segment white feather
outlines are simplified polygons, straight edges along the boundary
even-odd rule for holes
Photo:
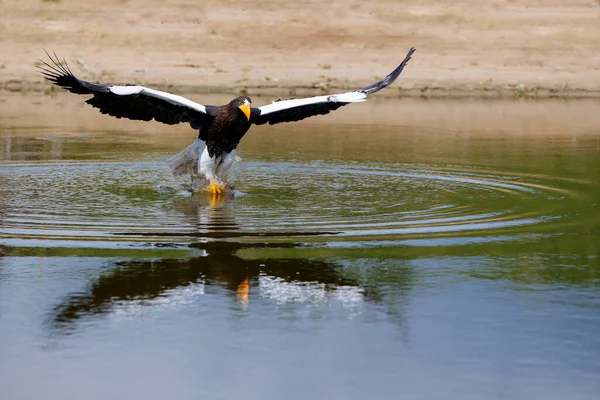
[[[341,94],[335,95],[335,102],[364,102],[367,96],[366,94],[362,92],[358,92],[354,91],[355,92],[349,92]]]
[[[131,95],[140,93],[142,91],[143,87],[139,86],[113,86],[109,87],[109,89],[113,94],[122,95]]]
[[[259,107],[261,111],[261,115],[264,115],[283,110],[307,105],[332,102],[337,103],[363,102],[367,96],[364,92],[350,92],[333,95],[317,96],[309,98],[296,99],[277,101],[267,105]]]
[[[207,179],[211,180],[215,180],[216,161],[214,156],[210,157],[207,146],[205,147],[199,159],[198,168],[199,172],[204,175]]]
[[[225,153],[219,157],[209,157],[208,148],[205,148],[200,156],[198,165],[200,165],[198,169],[200,174],[205,176],[209,180],[222,185],[227,185],[231,179],[231,170],[233,166],[240,158],[236,155],[236,151],[235,149],[228,153]]]
[[[181,96],[175,95],[169,93],[147,88],[142,86],[111,86],[109,89],[113,94],[125,96],[143,93],[148,96],[164,100],[172,104],[189,107],[206,114],[206,108],[203,104],[196,103],[188,99]]]

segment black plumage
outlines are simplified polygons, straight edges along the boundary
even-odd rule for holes
[[[265,115],[261,115],[259,108],[252,108],[253,114],[251,120],[253,124],[260,125],[268,123],[272,125],[285,122],[292,122],[299,121],[312,116],[329,114],[328,113],[350,103],[340,102],[328,102],[326,103],[312,104],[288,109]]]
[[[89,94],[93,95],[86,102],[106,114],[119,118],[147,121],[155,120],[165,124],[189,123],[193,129],[199,130],[198,138],[205,143],[210,157],[216,160],[234,150],[251,125],[274,124],[297,121],[313,116],[326,114],[352,102],[361,102],[368,95],[388,87],[396,80],[415,51],[412,47],[401,64],[383,79],[373,84],[351,92],[326,96],[319,96],[303,99],[281,100],[261,107],[251,108],[251,99],[246,96],[241,96],[222,106],[207,106],[193,102],[183,97],[135,85],[112,86],[80,80],[71,71],[65,61],[46,53],[50,61],[39,60],[44,64],[39,67],[43,76],[54,84],[76,94]]]
[[[46,53],[53,64],[40,60],[45,65],[40,68],[44,77],[56,85],[62,87],[75,94],[94,94],[85,102],[99,109],[101,113],[113,116],[117,118],[125,118],[133,120],[149,121],[153,120],[170,125],[186,122],[190,123],[192,129],[199,129],[204,125],[210,122],[210,118],[205,114],[181,105],[170,103],[160,99],[142,94],[123,96],[112,93],[108,85],[93,83],[78,79],[72,72],[64,60],[60,61],[54,53],[54,57]]]
[[[229,104],[220,107],[216,107],[208,111],[208,114],[212,119],[211,123],[200,129],[199,139],[203,140],[206,144],[210,157],[217,156],[234,151],[242,138],[249,129],[251,125],[250,120],[239,108],[245,103],[250,104],[250,98],[246,96],[241,96],[231,101]]]

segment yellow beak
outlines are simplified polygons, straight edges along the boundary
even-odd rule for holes
[[[251,113],[250,109],[250,105],[248,104],[244,104],[240,106],[239,107],[239,108],[246,116],[249,122]]]

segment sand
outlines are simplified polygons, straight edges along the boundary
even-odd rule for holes
[[[386,75],[401,61],[412,45],[418,50],[396,84],[381,96],[600,96],[600,0],[455,0],[373,0],[312,0],[297,2],[258,0],[253,2],[201,0],[77,0],[0,0],[0,90],[50,90],[35,68],[45,49],[52,50],[67,60],[74,72],[83,79],[114,84],[132,83],[179,92],[222,92],[292,96],[358,88]]]

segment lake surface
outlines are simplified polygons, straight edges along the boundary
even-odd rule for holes
[[[299,123],[252,128],[240,145],[235,181],[239,196],[215,200],[201,193],[190,193],[187,180],[171,177],[164,160],[192,142],[197,134],[188,127],[119,120],[100,114],[83,103],[84,98],[61,92],[53,95],[2,93],[0,99],[0,398],[5,399],[157,399],[238,398],[333,399],[392,398],[431,399],[598,399],[600,390],[600,101],[385,100],[377,98]],[[228,97],[189,95],[193,100],[222,105]],[[255,98],[255,104],[271,101]]]

